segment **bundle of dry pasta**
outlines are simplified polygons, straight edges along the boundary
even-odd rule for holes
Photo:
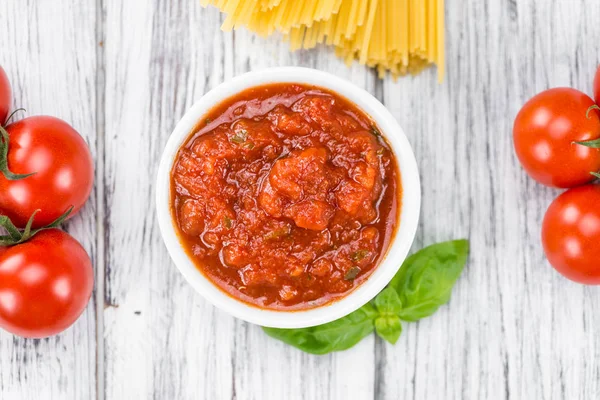
[[[244,26],[262,36],[267,36],[277,31],[282,33],[293,50],[302,48],[309,49],[323,43],[335,47],[336,54],[350,64],[355,60],[377,69],[380,77],[384,77],[388,71],[395,77],[409,73],[416,74],[429,65],[436,64],[438,68],[438,75],[440,82],[444,74],[444,0],[200,0],[203,6],[214,5],[228,15],[221,29],[229,30]]]

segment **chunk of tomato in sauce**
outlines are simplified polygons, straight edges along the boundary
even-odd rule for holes
[[[328,225],[335,212],[335,207],[327,201],[330,189],[337,184],[336,174],[332,172],[326,164],[328,156],[326,148],[311,148],[293,153],[288,157],[279,160],[275,162],[268,176],[268,183],[259,196],[259,200],[265,211],[275,217],[284,216],[293,220],[298,227],[319,231],[325,229]]]

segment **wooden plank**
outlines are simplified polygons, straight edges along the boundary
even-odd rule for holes
[[[373,397],[373,339],[368,339],[353,351],[326,357],[308,356],[268,338],[259,328],[236,320],[209,305],[187,285],[171,262],[162,243],[154,217],[153,188],[156,167],[164,145],[174,125],[192,103],[208,90],[224,80],[248,70],[280,65],[305,65],[327,70],[349,78],[364,87],[371,88],[375,81],[371,72],[359,66],[349,70],[330,53],[303,52],[292,55],[278,39],[262,40],[245,32],[223,33],[218,29],[223,17],[214,9],[200,9],[196,2],[183,0],[175,2],[156,1],[153,7],[142,7],[141,3],[113,1],[107,2],[106,68],[106,186],[108,226],[105,328],[106,371],[105,398],[131,398],[136,397],[270,399],[312,397],[343,399],[357,395],[366,398]]]
[[[219,16],[215,11],[202,13],[197,1],[180,1],[134,2],[106,1],[106,63],[106,158],[107,250],[105,329],[105,368],[104,393],[106,399],[137,398],[231,398],[233,385],[231,381],[233,317],[221,316],[195,293],[171,263],[160,237],[155,218],[154,201],[154,182],[158,163],[165,142],[178,119],[205,90],[222,79],[225,48],[231,41],[218,34]]]
[[[544,188],[529,179],[519,166],[512,149],[512,122],[521,105],[537,92],[552,86],[573,85],[589,93],[594,71],[598,63],[599,9],[594,1],[573,2],[568,0],[545,2],[528,1],[515,2],[447,1],[447,76],[444,84],[436,85],[434,71],[395,83],[387,82],[384,90],[386,102],[409,136],[420,164],[423,186],[423,214],[416,246],[457,237],[470,236],[473,250],[469,266],[456,288],[451,303],[433,317],[416,324],[408,324],[396,347],[378,343],[378,371],[382,374],[376,389],[377,399],[418,398],[464,399],[468,398],[583,399],[598,397],[597,324],[598,291],[571,283],[555,273],[545,261],[540,241],[540,225],[546,207],[559,192]]]
[[[44,1],[0,1],[0,25],[2,29],[2,45],[0,49],[0,63],[8,73],[14,90],[14,106],[27,108],[27,115],[46,114],[61,118],[72,124],[86,139],[94,155],[96,154],[96,73],[97,65],[96,14],[94,1],[74,2],[68,0]],[[92,301],[81,318],[66,332],[53,338],[41,340],[28,340],[15,337],[5,332],[0,331],[0,398],[4,400],[51,399],[90,399],[96,396],[96,323],[94,301]],[[68,231],[81,242],[91,256],[95,266],[97,258],[96,245],[96,205],[94,193],[83,211],[68,223]]]
[[[302,399],[306,398],[349,399],[373,399],[374,379],[374,338],[370,336],[350,351],[320,357],[304,354],[297,350],[277,342],[263,334],[260,328],[237,321],[236,325],[235,342],[237,361],[235,365],[235,392],[238,399]],[[377,82],[372,71],[359,66],[354,66],[349,69],[328,49],[323,48],[319,51],[302,51],[290,53],[287,44],[281,42],[279,36],[265,40],[241,30],[235,32],[234,51],[235,56],[234,74],[276,66],[292,65],[310,67],[329,72],[349,80],[371,92],[375,92]]]

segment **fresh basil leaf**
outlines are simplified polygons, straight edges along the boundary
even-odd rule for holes
[[[396,315],[400,313],[402,309],[402,303],[398,294],[395,289],[391,287],[387,287],[381,292],[377,295],[374,301],[374,304],[380,314],[392,314]]]
[[[283,329],[262,327],[269,336],[282,341],[299,349],[308,353],[320,355],[332,352],[345,350],[352,347],[374,331],[374,321],[378,314],[372,304],[368,303],[365,306],[344,317],[326,324],[313,327],[297,329]]]
[[[375,325],[376,333],[382,338],[394,345],[399,338],[402,331],[401,321],[398,315],[402,309],[402,303],[398,294],[395,289],[391,287],[387,287],[377,295],[373,303],[380,315],[375,321]]]
[[[399,338],[402,332],[402,327],[400,318],[396,315],[389,314],[378,318],[375,321],[375,326],[376,332],[378,336],[392,344],[395,344]]]
[[[402,331],[401,320],[416,321],[432,314],[449,300],[452,288],[464,268],[469,252],[469,243],[466,239],[433,245],[418,252],[407,259],[388,287],[381,292],[373,301],[347,316],[324,325],[300,329],[263,328],[267,334],[308,353],[321,354],[349,349],[375,330],[380,337],[393,344],[397,341]]]
[[[433,314],[442,305],[449,301],[453,286],[460,275],[468,258],[469,244],[468,240],[457,240],[437,244],[427,247],[409,257],[391,282],[390,287],[394,288],[399,296],[403,307],[399,315],[402,320],[415,321]]]

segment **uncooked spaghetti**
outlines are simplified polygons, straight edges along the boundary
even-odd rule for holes
[[[226,31],[244,26],[259,35],[267,36],[279,31],[289,43],[292,50],[313,48],[320,44],[335,46],[335,53],[349,64],[355,61],[377,69],[379,75],[382,79],[388,73],[395,77],[407,74],[415,74],[433,64],[437,65],[439,81],[444,77],[444,0],[228,0],[200,0],[203,6],[214,5],[228,15],[221,28]]]

